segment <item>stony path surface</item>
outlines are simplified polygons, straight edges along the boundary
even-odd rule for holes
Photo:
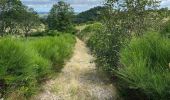
[[[68,61],[62,71],[56,79],[48,81],[46,84],[45,86],[44,84],[43,90],[40,94],[34,97],[34,100],[116,100],[116,90],[114,86],[108,81],[108,79],[98,73],[95,67],[95,63],[93,63],[94,58],[93,56],[89,54],[89,51],[85,44],[80,40],[78,38],[76,43],[74,53],[72,58],[71,58],[69,62]]]

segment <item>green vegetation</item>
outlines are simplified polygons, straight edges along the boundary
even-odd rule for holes
[[[0,49],[1,47],[0,56],[0,72],[1,94],[2,92],[4,96],[11,95],[15,90],[15,95],[19,95],[19,99],[22,95],[24,97],[28,97],[34,94],[38,90],[39,84],[39,83],[43,82],[43,80],[47,79],[55,72],[60,70],[65,60],[69,58],[72,52],[72,50],[74,46],[75,40],[74,36],[68,34],[64,34],[64,35],[52,37],[31,38],[27,38],[27,39],[23,38],[9,37],[4,37],[0,39]]]
[[[95,32],[100,32],[100,30],[104,28],[102,24],[100,23],[92,23],[94,24],[90,24],[85,27],[85,29],[84,29],[79,33],[76,35],[80,36],[78,37],[85,41],[89,40],[90,37],[92,37],[92,35],[95,35]]]
[[[31,29],[35,29],[39,26],[40,26],[41,23],[39,18],[36,12],[32,9],[31,8],[29,9],[25,6],[22,4],[20,0],[1,0],[0,3],[0,35],[9,34],[14,34],[25,35],[27,36],[30,32],[31,34]]]
[[[85,29],[81,31],[78,35],[81,39],[85,40],[92,52],[96,57],[96,61],[98,69],[104,71],[112,81],[116,83],[121,96],[123,98],[126,100],[170,100],[169,94],[170,88],[169,83],[170,85],[169,75],[170,69],[169,71],[170,47],[170,42],[168,38],[169,31],[169,21],[164,21],[164,19],[168,17],[163,14],[167,12],[161,12],[161,10],[156,10],[154,5],[159,5],[159,1],[154,1],[142,0],[140,2],[133,0],[128,1],[126,0],[121,2],[119,1],[109,0],[106,4],[108,8],[105,13],[104,18],[100,25],[96,23],[88,25]],[[149,6],[149,10],[144,8]],[[160,11],[162,14],[161,16],[159,15]],[[164,35],[162,37],[161,33]]]
[[[54,66],[55,65],[62,66],[64,63],[64,59],[68,58],[72,52],[71,53],[73,45],[75,42],[74,36],[67,34],[68,35],[63,35],[56,37],[43,37],[39,39],[32,41],[32,44],[39,54],[40,55],[46,59],[50,60]],[[56,69],[58,69],[57,67]]]
[[[165,36],[166,37],[170,37],[170,21],[169,18],[167,22],[164,22],[166,23],[162,26],[161,30],[161,34]]]
[[[169,63],[170,57],[170,41],[167,37],[162,37],[161,34],[154,32],[145,33],[143,36],[139,37],[133,36],[131,40],[127,40],[127,45],[126,43],[122,44],[119,44],[120,49],[121,49],[120,53],[119,53],[113,50],[118,47],[116,47],[111,46],[116,42],[114,40],[110,41],[112,35],[110,34],[106,37],[104,33],[100,27],[98,30],[95,30],[98,26],[97,24],[93,24],[86,27],[88,28],[81,31],[79,37],[86,41],[91,50],[96,57],[97,57],[96,62],[98,64],[98,68],[104,70],[109,77],[114,80],[116,79],[116,82],[118,82],[118,86],[120,91],[120,95],[126,99],[129,100],[137,100],[135,99],[144,100],[168,100],[170,99],[169,95],[170,87],[169,88],[170,81],[169,77],[170,75]],[[93,27],[95,29],[89,29],[92,31],[91,32],[87,30],[90,28],[89,27]],[[87,31],[91,34],[92,35],[86,34],[84,34]],[[84,33],[83,39],[82,34]],[[117,64],[118,62],[118,65],[114,65]],[[117,78],[114,77],[116,76]]]
[[[72,23],[74,12],[73,13],[73,9],[74,8],[70,7],[70,5],[63,1],[59,1],[57,4],[53,5],[52,9],[51,10],[49,15],[48,16],[47,20],[48,26],[50,30],[57,30],[63,32],[73,32],[74,30],[74,28]]]
[[[0,49],[1,47],[0,54],[0,97],[8,98],[13,100],[22,99],[26,99],[36,93],[40,88],[41,83],[52,77],[54,74],[59,72],[63,66],[65,61],[71,56],[72,52],[75,42],[75,36],[71,35],[74,31],[72,22],[73,10],[69,5],[62,1],[59,1],[58,4],[54,5],[47,19],[43,19],[39,18],[38,14],[31,8],[26,7],[20,0],[0,0],[0,35],[3,37],[0,37]],[[62,32],[69,32],[70,34],[64,33]],[[48,30],[48,25],[50,30]],[[24,38],[24,36],[28,38]]]
[[[116,72],[122,83],[120,88],[128,88],[134,90],[136,90],[136,93],[133,93],[134,96],[137,95],[142,98],[142,96],[140,96],[140,93],[145,94],[148,98],[150,100],[169,100],[170,98],[170,92],[169,94],[170,88],[169,86],[170,82],[170,70],[169,66],[170,54],[170,40],[166,38],[162,38],[159,33],[146,33],[145,35],[140,38],[138,38],[134,37],[131,41],[126,47],[121,49],[120,56],[120,62],[123,66],[117,71]],[[123,94],[128,97],[129,95],[127,94]]]
[[[119,56],[117,52],[116,50],[115,52],[115,48],[121,47],[119,46],[121,45],[115,46],[113,46],[113,42],[114,43],[118,44],[116,43],[120,42],[114,39],[112,39],[113,35],[113,34],[106,32],[105,29],[106,29],[105,26],[104,26],[99,23],[95,23],[93,24],[92,24],[88,26],[83,30],[82,31],[79,36],[84,40],[86,40],[86,42],[89,47],[95,56],[97,57],[96,62],[99,65],[98,68],[103,70],[107,72],[106,73],[110,75],[113,72],[111,71],[117,67],[116,63],[117,64],[119,62],[117,58]],[[82,36],[81,34],[85,33],[86,31],[87,33],[83,35],[83,39],[81,36]],[[113,75],[109,76],[112,77],[112,76]],[[118,37],[117,39],[119,39]]]
[[[0,79],[0,97],[16,99],[27,99],[38,91],[42,82],[50,78],[54,73],[58,73],[63,67],[65,60],[71,57],[72,52],[75,42],[75,37],[70,34],[76,32],[73,24],[82,24],[86,23],[85,28],[83,26],[77,34],[80,38],[86,42],[92,52],[96,57],[95,61],[99,70],[101,70],[106,73],[111,80],[115,80],[121,95],[126,100],[170,100],[170,42],[170,19],[169,21],[170,11],[168,8],[160,8],[159,6],[161,2],[160,0],[105,0],[105,5],[96,7],[76,15],[75,15],[72,7],[67,3],[62,0],[59,0],[58,3],[54,4],[46,18],[39,18],[38,14],[31,8],[26,7],[20,0],[0,0]],[[75,95],[75,91],[70,91],[74,93]]]

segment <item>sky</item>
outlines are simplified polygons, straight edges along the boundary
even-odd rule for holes
[[[104,0],[62,0],[68,2],[74,9],[75,12],[81,12],[87,10],[96,6],[102,5],[104,2]],[[24,4],[29,7],[34,8],[35,11],[40,12],[49,12],[50,8],[51,10],[52,5],[58,2],[60,0],[21,0],[23,3]],[[162,0],[161,7],[169,7],[170,9],[170,0]]]

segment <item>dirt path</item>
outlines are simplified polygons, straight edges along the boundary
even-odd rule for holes
[[[116,98],[116,90],[114,86],[112,86],[107,79],[108,78],[102,77],[98,74],[95,68],[95,64],[93,63],[94,57],[92,56],[88,53],[89,51],[81,40],[77,39],[77,44],[76,42],[75,50],[73,56],[70,60],[65,66],[60,75],[54,80],[48,81],[44,87],[43,88],[44,91],[34,98],[36,100],[115,100]]]

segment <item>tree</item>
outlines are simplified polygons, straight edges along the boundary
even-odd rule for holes
[[[25,6],[24,6],[20,0],[4,0],[0,1],[0,31],[1,35],[6,34],[4,33],[13,34],[28,34],[32,28],[34,28],[37,24],[38,26],[39,20],[37,13],[31,9],[29,9]]]
[[[124,30],[124,33],[128,33],[129,34],[133,33],[137,35],[139,35],[153,28],[158,29],[158,22],[160,22],[159,15],[159,14],[160,13],[156,12],[159,6],[160,2],[160,0],[105,0],[107,1],[106,6],[107,6],[111,9],[107,12],[106,17],[106,19],[108,23],[109,29],[115,29],[119,28],[120,30]]]
[[[31,8],[29,9],[27,9],[29,10],[22,13],[23,14],[22,19],[23,17],[22,22],[21,26],[22,24],[23,27],[22,28],[25,34],[25,36],[28,36],[30,34],[31,30],[32,29],[36,29],[39,25],[40,27],[41,22],[39,17],[37,13]]]
[[[8,32],[13,33],[15,31],[17,31],[13,29],[17,27],[17,25],[16,25],[19,20],[17,16],[18,16],[20,11],[24,9],[23,5],[22,5],[21,1],[17,0],[2,0],[0,3],[0,10],[1,8],[0,17],[0,22],[1,24],[0,29],[2,33],[4,33],[8,31]]]
[[[73,26],[72,22],[74,13],[73,10],[73,9],[74,8],[70,7],[70,5],[62,1],[59,1],[57,4],[53,5],[53,6],[48,16],[47,20],[49,28],[49,29],[54,30],[63,31],[61,32],[66,31],[66,32],[72,29],[73,28],[72,24]]]

